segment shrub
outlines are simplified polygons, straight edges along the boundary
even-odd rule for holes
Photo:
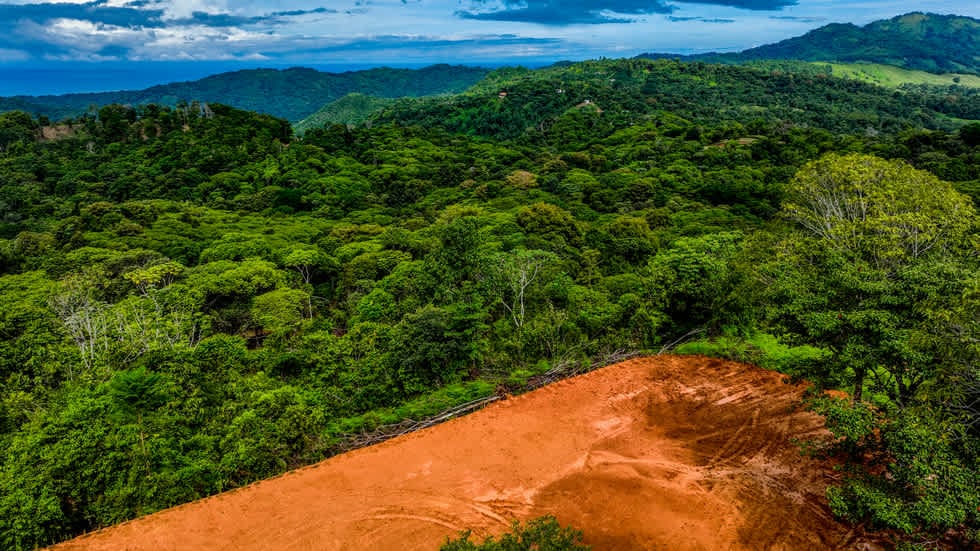
[[[554,517],[549,515],[532,520],[522,526],[520,522],[514,521],[511,532],[502,535],[499,541],[490,536],[481,544],[477,544],[469,540],[471,534],[469,530],[461,532],[458,538],[454,540],[448,540],[440,547],[440,551],[586,551],[592,548],[582,543],[582,533],[570,527],[562,527]]]

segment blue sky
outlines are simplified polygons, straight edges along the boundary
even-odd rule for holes
[[[329,66],[411,65],[441,62],[477,64],[539,64],[556,60],[631,56],[644,52],[732,51],[781,40],[831,22],[865,23],[915,10],[980,17],[980,2],[959,0],[906,2],[890,0],[860,0],[849,2],[830,0],[567,0],[167,0],[0,0],[0,80],[29,80],[29,70],[91,70],[111,66],[115,68],[162,66],[187,68],[290,65]],[[0,94],[11,93],[0,84]]]

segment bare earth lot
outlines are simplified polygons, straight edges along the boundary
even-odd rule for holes
[[[798,408],[802,387],[785,384],[781,375],[746,365],[706,358],[662,356],[628,361],[497,403],[467,417],[353,452],[242,489],[171,509],[76,539],[55,548],[66,550],[299,550],[322,549],[435,550],[449,536],[469,526],[479,536],[506,531],[511,519],[530,519],[547,513],[584,531],[595,550],[673,549],[852,549],[862,544],[846,526],[834,522],[824,500],[827,467],[803,457],[789,440],[822,434],[821,419]]]

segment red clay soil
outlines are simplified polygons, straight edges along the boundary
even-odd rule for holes
[[[823,435],[821,419],[798,406],[804,387],[787,384],[779,374],[746,365],[700,357],[661,356],[628,361],[493,404],[476,413],[231,492],[161,512],[64,543],[60,550],[436,550],[448,536],[470,527],[479,538],[507,530],[512,519],[531,519],[548,513],[580,529],[596,550],[833,549],[865,547],[855,534],[833,520],[824,500],[827,466],[803,457],[791,440]]]

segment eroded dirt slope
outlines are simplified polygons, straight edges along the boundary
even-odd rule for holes
[[[832,520],[823,497],[825,467],[802,457],[790,440],[815,436],[823,431],[819,418],[798,408],[803,388],[786,384],[780,375],[745,365],[705,358],[660,356],[621,363],[492,405],[477,413],[231,492],[145,517],[62,544],[58,549],[133,550],[179,550],[436,549],[446,537],[469,527],[479,536],[506,531],[512,518],[527,519],[549,513],[583,530],[594,549],[850,549],[859,543],[848,529]]]

